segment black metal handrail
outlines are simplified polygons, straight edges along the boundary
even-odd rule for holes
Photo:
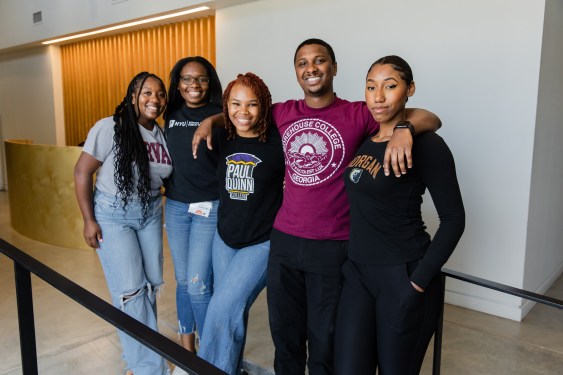
[[[38,371],[37,361],[31,280],[31,272],[106,321],[129,335],[191,374],[198,375],[224,375],[225,373],[182,347],[176,343],[134,319],[105,301],[56,272],[42,263],[0,238],[0,252],[13,260],[14,264],[22,362],[23,375],[36,375]],[[449,277],[560,309],[563,309],[563,301],[551,297],[545,296],[448,269],[442,268],[442,295],[445,296],[445,278]],[[439,375],[440,371],[443,323],[443,305],[434,339],[433,375]]]
[[[445,278],[449,277],[483,287],[519,297],[563,310],[563,301],[550,297],[520,289],[466,274],[444,268],[442,268],[441,276],[442,278],[442,297],[445,297]],[[442,336],[443,330],[443,316],[444,308],[443,304],[439,319],[439,323],[434,335],[433,371],[433,375],[440,375],[441,361]]]
[[[0,239],[0,252],[13,260],[14,264],[21,353],[23,375],[37,375],[38,371],[31,280],[32,273],[111,324],[186,371],[190,374],[199,375],[225,375],[226,373],[185,349],[173,341],[155,331],[88,291],[2,239]]]

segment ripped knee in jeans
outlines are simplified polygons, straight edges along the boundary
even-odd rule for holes
[[[121,310],[125,310],[124,309],[125,304],[134,299],[137,298],[145,293],[148,295],[149,299],[159,295],[163,289],[164,285],[162,284],[156,286],[149,283],[147,283],[144,287],[134,290],[130,292],[126,292],[120,296],[120,306]]]
[[[153,285],[149,283],[147,283],[145,287],[149,296],[150,299],[151,297],[152,299],[153,295],[160,296],[164,289],[164,285],[163,283],[158,285]]]
[[[197,274],[191,278],[189,282],[191,284],[199,287],[199,293],[204,295],[207,290],[207,286],[204,281],[200,279],[199,274]]]
[[[125,293],[120,296],[120,304],[121,310],[124,310],[124,307],[126,303],[133,299],[138,297],[139,296],[144,293],[144,288],[140,288],[142,289],[133,290],[135,291]]]

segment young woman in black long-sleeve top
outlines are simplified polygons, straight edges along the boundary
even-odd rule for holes
[[[408,63],[398,56],[387,56],[376,61],[368,71],[365,92],[367,104],[373,116],[380,124],[379,130],[364,142],[344,174],[345,182],[350,203],[351,223],[348,259],[343,266],[344,282],[337,315],[335,339],[335,375],[373,375],[377,368],[380,374],[418,374],[428,345],[436,326],[442,301],[440,291],[440,270],[453,251],[464,230],[465,215],[452,154],[442,138],[434,133],[424,133],[415,138],[413,149],[414,167],[401,177],[385,176],[381,167],[387,143],[396,127],[411,127],[405,119],[405,104],[415,90],[412,72]],[[440,225],[433,239],[427,234],[421,214],[422,195],[428,187],[440,219]]]

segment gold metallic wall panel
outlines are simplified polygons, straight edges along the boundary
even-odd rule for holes
[[[176,61],[183,57],[199,55],[205,57],[215,65],[215,16],[209,16],[196,19],[134,31],[61,46],[61,51],[66,145],[75,146],[84,141],[90,128],[101,118],[112,115],[116,107],[122,100],[129,82],[135,74],[145,70],[157,74],[168,85],[168,76],[172,67]]]
[[[74,167],[82,149],[78,147],[66,147],[43,145],[36,145],[19,141],[5,141],[8,190],[11,224],[14,229],[23,235],[36,240],[64,247],[73,248],[88,249],[83,237],[83,223],[81,214],[75,197],[73,173]]]

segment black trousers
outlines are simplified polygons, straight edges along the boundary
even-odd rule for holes
[[[341,283],[340,268],[346,258],[347,241],[319,240],[304,239],[273,230],[270,239],[270,253],[268,266],[267,289],[270,328],[275,348],[274,368],[276,375],[300,375],[305,373],[305,366],[307,363],[310,375],[319,375],[332,374],[334,319],[339,296]]]
[[[422,294],[412,287],[409,277],[417,266],[418,261],[392,266],[374,266],[362,264],[347,260],[342,268],[344,280],[337,313],[335,339],[335,359],[334,363],[336,375],[374,375],[377,368],[380,375],[414,375],[419,373],[429,342],[436,328],[442,303],[441,280],[438,274]]]

